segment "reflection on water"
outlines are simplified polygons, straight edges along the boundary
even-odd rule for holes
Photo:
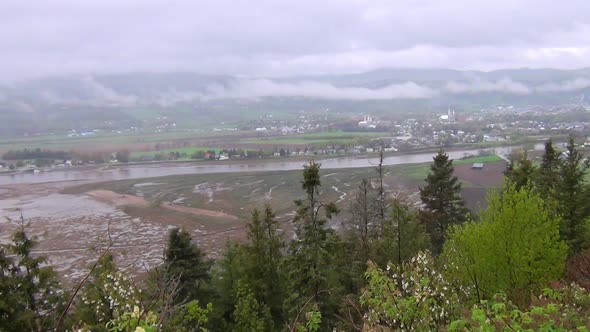
[[[293,170],[301,169],[304,163],[303,161],[285,161],[279,162],[270,160],[265,163],[252,163],[200,165],[192,163],[169,165],[142,165],[122,167],[118,167],[111,169],[92,169],[83,171],[61,170],[37,173],[23,173],[0,176],[0,185],[13,184],[55,182],[77,180],[94,180],[101,181],[156,177],[172,175],[247,172]],[[322,160],[322,169],[354,168],[377,166],[378,158],[342,157]],[[394,165],[430,162],[436,152],[388,156],[384,160],[384,165]],[[516,149],[521,149],[520,145],[494,148],[453,151],[448,152],[450,158],[455,159],[476,155],[481,151],[491,152],[501,155],[505,155]],[[543,149],[543,144],[535,144],[535,150]]]

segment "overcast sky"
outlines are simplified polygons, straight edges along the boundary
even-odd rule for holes
[[[590,66],[590,0],[495,0],[491,1],[455,0],[374,1],[362,0],[247,0],[176,1],[166,0],[1,0],[0,5],[0,81],[51,75],[125,72],[136,71],[192,71],[211,74],[227,74],[253,76],[275,76],[357,72],[383,67],[431,68],[436,67],[489,70],[501,68],[532,67],[576,68]]]

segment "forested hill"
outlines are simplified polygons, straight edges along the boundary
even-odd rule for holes
[[[20,225],[10,244],[2,246],[0,252],[0,331],[245,331],[586,331],[590,330],[590,210],[586,204],[590,188],[584,176],[589,166],[571,138],[564,155],[557,154],[552,143],[546,142],[542,163],[536,165],[524,154],[507,167],[505,185],[489,195],[487,209],[476,215],[467,210],[460,195],[461,185],[454,173],[453,162],[443,150],[435,156],[420,193],[421,205],[419,210],[409,206],[400,195],[394,196],[382,185],[383,169],[378,165],[374,178],[361,180],[352,206],[340,206],[324,199],[320,174],[321,165],[311,160],[303,167],[300,198],[293,203],[295,214],[289,225],[278,225],[272,206],[255,208],[247,225],[247,239],[241,243],[228,243],[222,257],[216,261],[210,260],[187,231],[177,228],[170,230],[162,264],[149,271],[144,280],[133,280],[111,253],[110,248],[117,245],[117,237],[110,237],[98,250],[96,261],[89,263],[87,274],[71,287],[61,284],[48,262],[32,253],[36,242],[27,231],[25,220],[17,221]],[[338,231],[328,227],[328,220],[344,209],[351,209],[351,217]]]

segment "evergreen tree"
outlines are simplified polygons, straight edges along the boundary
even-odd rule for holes
[[[421,219],[431,237],[433,252],[436,254],[440,253],[446,237],[446,232],[450,225],[462,223],[465,220],[467,211],[464,206],[464,202],[461,196],[461,184],[456,176],[453,175],[454,170],[453,161],[449,159],[447,154],[441,149],[433,159],[433,163],[430,167],[430,172],[426,179],[426,185],[420,189],[420,197],[424,207],[421,213]]]
[[[319,198],[321,185],[320,176],[320,165],[312,160],[304,168],[302,186],[306,194],[306,198],[295,202],[298,208],[295,220],[295,229],[296,239],[291,243],[288,261],[289,286],[291,293],[285,304],[288,311],[293,314],[300,310],[307,302],[309,305],[309,299],[319,307],[323,317],[329,316],[335,311],[334,304],[331,300],[329,294],[333,285],[331,277],[334,269],[333,263],[334,255],[332,248],[336,236],[333,231],[326,226],[327,219],[331,218],[332,214],[337,212],[335,204],[322,202]],[[320,213],[322,209],[325,214],[325,219]]]
[[[217,261],[217,268],[214,272],[213,284],[215,291],[215,296],[213,306],[213,312],[210,318],[210,326],[212,331],[228,331],[232,329],[233,313],[237,304],[237,296],[236,291],[240,282],[243,282],[247,275],[247,268],[244,263],[249,261],[247,253],[244,246],[236,243],[228,242],[223,253],[223,257]]]
[[[534,181],[536,173],[536,169],[532,162],[528,157],[526,150],[519,154],[517,161],[511,160],[510,164],[505,173],[505,177],[518,188],[526,187],[534,184]]]
[[[373,243],[377,236],[378,231],[377,227],[380,219],[380,208],[381,204],[379,200],[379,192],[376,192],[367,179],[362,179],[354,200],[351,204],[351,233],[354,249],[357,253],[356,257],[362,265],[362,271],[366,271],[366,263],[372,256],[374,250]]]
[[[182,229],[174,228],[169,233],[168,245],[165,252],[164,273],[171,278],[179,278],[179,287],[177,295],[177,302],[184,302],[197,299],[202,300],[203,296],[201,292],[205,283],[210,280],[209,271],[213,263],[211,260],[207,259],[205,255],[196,244],[193,243],[190,235],[186,230]]]
[[[250,242],[245,248],[245,274],[244,278],[250,287],[257,301],[268,306],[277,324],[283,323],[282,306],[284,290],[283,287],[283,278],[280,266],[282,262],[282,250],[285,245],[282,238],[282,234],[278,230],[275,215],[270,206],[266,206],[262,217],[257,209],[253,210],[251,222],[248,226],[248,238]]]
[[[15,291],[16,287],[15,270],[12,264],[12,260],[8,258],[4,247],[0,247],[0,331],[13,331],[14,324],[17,320],[20,313],[18,310],[20,300],[18,295]]]
[[[383,181],[384,177],[384,167],[383,169],[384,157],[383,148],[381,148],[379,152],[379,162],[377,168],[377,170],[379,177],[378,195],[377,200],[377,210],[382,221],[385,217],[386,203],[384,187]]]
[[[572,254],[579,252],[582,248],[584,240],[584,226],[585,220],[588,216],[584,179],[584,175],[588,166],[583,160],[583,156],[575,146],[574,138],[570,135],[566,151],[562,154],[563,158],[559,164],[559,180],[556,189],[557,212],[562,216],[561,234],[563,239],[567,241]]]
[[[555,194],[555,190],[558,185],[559,181],[559,169],[560,163],[557,152],[554,148],[551,140],[548,140],[545,144],[543,158],[542,156],[542,161],[538,170],[537,183],[537,187],[539,188],[539,192],[543,193],[547,195],[554,196]]]
[[[265,305],[258,302],[252,292],[245,283],[239,281],[236,291],[237,303],[233,312],[234,324],[232,331],[241,332],[261,332],[270,331],[270,325],[272,324],[269,309]]]
[[[384,221],[382,228],[381,236],[378,241],[377,248],[378,253],[375,258],[375,262],[384,269],[390,262],[400,266],[405,262],[416,255],[419,251],[428,249],[431,246],[430,239],[424,228],[424,225],[420,222],[418,214],[414,211],[410,210],[409,206],[398,199],[393,199],[390,209],[391,213],[389,218]]]
[[[4,317],[8,317],[10,321],[0,321],[1,331],[45,331],[54,327],[57,322],[59,315],[63,311],[64,303],[63,291],[59,283],[55,272],[51,266],[47,265],[47,259],[43,256],[33,257],[32,250],[37,244],[36,240],[28,236],[25,230],[25,223],[21,216],[21,221],[17,230],[12,236],[12,243],[6,246],[6,253],[14,257],[9,261],[5,255],[0,263],[3,269],[1,284],[3,294],[0,298],[0,313]]]

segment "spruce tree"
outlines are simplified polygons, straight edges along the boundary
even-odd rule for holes
[[[552,141],[548,140],[545,144],[543,157],[539,169],[538,167],[537,186],[540,192],[549,195],[553,196],[555,193],[556,186],[558,186],[559,180],[559,169],[560,163],[558,155],[555,149],[554,149]]]
[[[179,288],[177,298],[177,302],[183,302],[197,299],[202,300],[203,295],[201,292],[203,289],[203,284],[209,281],[210,277],[209,272],[213,262],[209,260],[197,245],[193,243],[190,235],[186,230],[182,229],[174,228],[169,233],[168,245],[165,252],[164,272],[172,278],[176,277],[179,278]]]
[[[534,185],[534,182],[536,173],[536,169],[532,161],[528,157],[526,150],[519,154],[517,161],[512,160],[506,172],[505,173],[505,177],[519,189],[524,187],[528,187]]]
[[[386,203],[384,186],[383,182],[384,178],[384,170],[383,166],[384,162],[384,157],[383,148],[381,148],[379,152],[379,162],[377,168],[377,170],[379,177],[378,195],[377,200],[377,208],[379,215],[382,220],[385,218]]]
[[[380,237],[377,243],[377,253],[374,261],[382,268],[386,268],[388,263],[394,263],[399,266],[416,255],[419,251],[427,249],[431,246],[430,238],[419,218],[418,213],[412,210],[409,206],[398,199],[394,199],[389,209],[390,215],[383,223]]]
[[[373,242],[377,237],[378,230],[377,227],[381,218],[380,207],[381,209],[380,193],[372,187],[370,181],[366,179],[362,179],[353,202],[351,204],[351,233],[358,253],[358,257],[363,265],[363,272],[366,268],[366,263],[371,257],[373,250]]]
[[[302,186],[306,194],[305,199],[295,201],[298,208],[294,221],[296,238],[290,245],[290,256],[288,260],[288,274],[291,293],[285,304],[288,311],[294,315],[306,305],[315,304],[320,308],[323,316],[328,316],[334,312],[334,304],[330,300],[329,294],[331,286],[330,279],[334,267],[333,262],[334,254],[331,247],[335,236],[333,230],[329,229],[326,224],[328,219],[337,211],[335,204],[322,202],[319,198],[321,185],[320,176],[320,165],[313,160],[304,166]],[[323,209],[324,215],[320,214]]]
[[[464,202],[461,196],[461,185],[454,173],[453,161],[449,159],[448,155],[441,149],[433,159],[433,163],[430,167],[430,172],[426,178],[426,185],[420,189],[420,197],[424,207],[421,213],[421,219],[431,237],[433,252],[436,254],[440,253],[445,240],[447,230],[451,224],[461,224],[466,218],[467,209],[464,206]]]
[[[234,312],[233,313],[233,326],[232,331],[241,332],[262,332],[271,331],[271,318],[269,308],[263,303],[259,303],[253,293],[245,283],[239,281],[235,292],[237,298]]]
[[[4,321],[0,321],[0,330],[5,331],[43,331],[53,329],[60,315],[63,311],[64,302],[63,293],[55,272],[51,266],[46,264],[47,260],[45,256],[33,256],[32,251],[37,245],[35,238],[29,237],[25,230],[26,225],[22,217],[17,231],[12,235],[12,243],[6,246],[6,253],[13,258],[2,257],[1,265],[3,274],[0,286],[3,293],[0,300],[0,314],[10,320],[4,325]]]
[[[587,203],[585,199],[585,192],[584,175],[588,165],[583,161],[584,157],[575,146],[574,136],[570,136],[566,150],[562,155],[562,159],[559,164],[559,178],[558,185],[556,189],[556,206],[557,212],[562,216],[561,234],[563,239],[567,242],[570,247],[570,253],[575,254],[581,250],[584,240],[584,223],[588,215]]]
[[[245,246],[245,277],[255,297],[259,302],[264,303],[268,306],[276,323],[283,323],[282,311],[283,293],[284,295],[282,272],[281,273],[282,255],[282,250],[285,245],[282,238],[282,235],[277,228],[278,222],[276,221],[274,213],[270,206],[266,206],[262,217],[257,209],[253,210],[251,221],[248,225],[248,240],[251,242]]]

